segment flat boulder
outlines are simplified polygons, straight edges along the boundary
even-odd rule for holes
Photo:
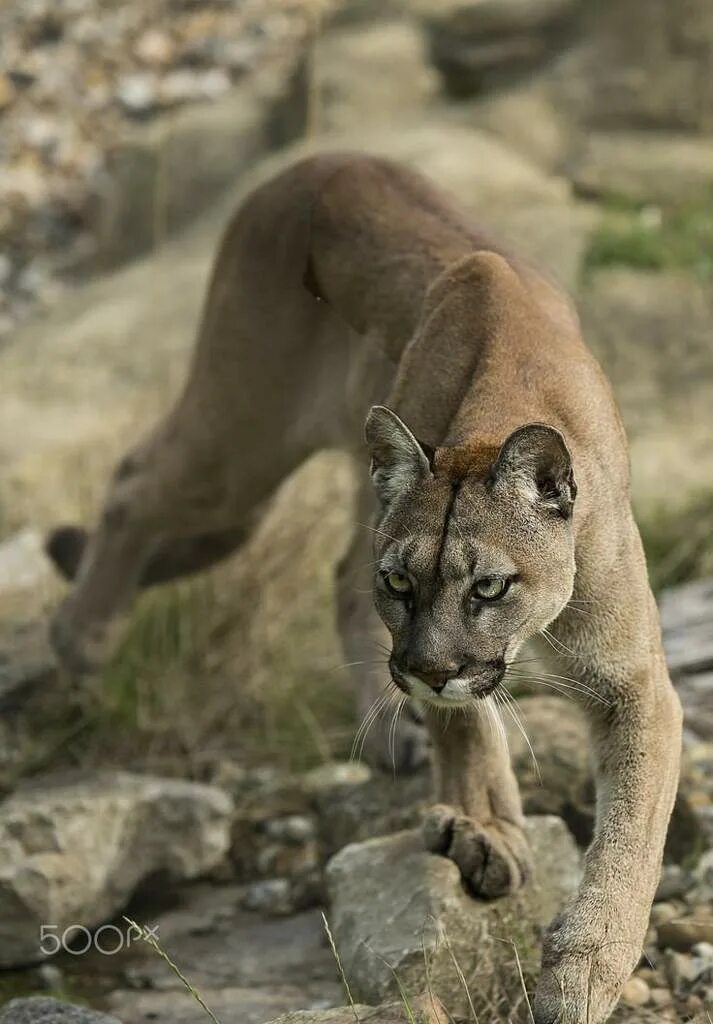
[[[513,993],[521,992],[520,968],[533,973],[539,963],[541,931],[576,888],[580,875],[579,852],[564,823],[554,816],[527,819],[527,832],[534,854],[535,876],[518,894],[495,901],[480,901],[466,893],[457,866],[447,858],[425,852],[420,834],[411,830],[345,847],[327,864],[327,885],[331,904],[330,921],[336,946],[354,1000],[375,1004],[403,993],[411,999],[429,989],[455,1017],[502,1004],[513,1005]]]
[[[107,773],[77,780],[36,782],[0,803],[0,966],[13,966],[41,960],[60,942],[66,929],[91,928],[107,920],[123,908],[141,881],[157,875],[187,880],[207,872],[221,861],[229,847],[232,803],[227,795],[215,788],[179,780],[119,773]],[[46,934],[57,938],[42,942],[42,926]]]

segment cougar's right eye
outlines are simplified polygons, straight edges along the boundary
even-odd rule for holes
[[[383,578],[387,588],[393,595],[402,598],[408,597],[412,590],[412,585],[410,579],[405,575],[394,571],[384,574]]]

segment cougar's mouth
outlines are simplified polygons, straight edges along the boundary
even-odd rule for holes
[[[454,677],[448,680],[440,690],[436,690],[412,673],[400,669],[392,658],[389,663],[392,678],[396,686],[407,696],[441,707],[471,706],[474,700],[484,699],[497,689],[505,675],[505,667],[498,666],[491,678],[484,680],[474,677]]]

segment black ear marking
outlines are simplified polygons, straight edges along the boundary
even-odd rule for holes
[[[48,556],[64,579],[71,581],[75,579],[88,539],[87,531],[83,528],[76,526],[65,526],[54,529],[48,536],[45,543],[45,551]]]

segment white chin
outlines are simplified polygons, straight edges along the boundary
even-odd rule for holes
[[[449,680],[439,694],[435,693],[432,688],[417,677],[409,673],[404,673],[404,678],[407,683],[412,697],[434,706],[451,708],[469,706],[473,703],[473,695],[466,680]]]

